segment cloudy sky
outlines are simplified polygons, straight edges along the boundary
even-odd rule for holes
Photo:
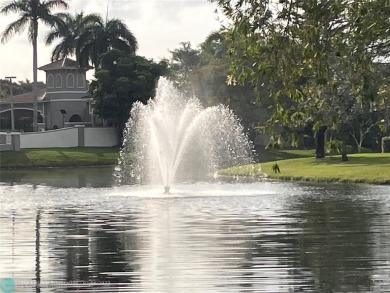
[[[210,33],[220,27],[218,17],[215,13],[216,5],[205,0],[69,0],[69,12],[73,14],[82,11],[86,13],[99,13],[105,17],[108,4],[108,18],[118,18],[124,21],[136,37],[139,43],[139,49],[138,54],[156,60],[170,56],[168,51],[179,47],[179,42],[190,41],[194,47],[199,45],[206,37]],[[32,47],[27,38],[27,30],[21,34],[16,35],[5,44],[0,44],[0,78],[2,79],[6,76],[17,76],[17,80],[32,79]],[[49,29],[41,25],[39,33],[38,48],[38,67],[50,63],[50,54],[53,47],[46,47],[43,40]],[[2,33],[8,24],[17,19],[17,15],[13,14],[8,16],[0,15],[0,30]],[[38,80],[44,80],[44,73],[39,71]],[[9,2],[11,0],[0,0],[0,7]]]

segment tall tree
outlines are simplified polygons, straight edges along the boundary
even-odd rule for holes
[[[228,43],[224,35],[221,31],[217,31],[210,33],[206,38],[204,42],[200,45],[201,49],[201,59],[205,62],[209,62],[216,59],[222,59],[227,57],[228,49]]]
[[[99,68],[99,56],[102,54],[107,52],[112,49],[120,50],[128,54],[134,54],[138,48],[138,43],[135,36],[133,34],[128,28],[125,23],[118,19],[112,19],[104,21],[100,16],[99,20],[85,30],[79,37],[77,41],[75,50],[77,55],[77,58],[81,66],[86,66],[89,62],[96,67]]]
[[[60,39],[60,43],[56,45],[52,52],[52,61],[55,61],[61,59],[70,55],[74,55],[79,56],[80,52],[75,52],[78,45],[79,38],[84,34],[89,31],[95,26],[100,25],[101,21],[101,17],[96,14],[84,14],[84,12],[80,12],[75,15],[66,15],[65,20],[65,26],[56,27],[47,35],[46,40],[46,45],[51,45],[56,39]]]
[[[166,69],[166,64],[163,62],[158,63],[148,60],[141,56],[137,56],[133,54],[126,54],[125,52],[114,49],[101,55],[101,68],[97,70],[95,74],[96,80],[91,83],[90,90],[96,114],[117,126],[122,133],[123,128],[129,117],[132,104],[137,101],[145,103],[154,96],[158,78],[164,74]]]
[[[252,81],[258,90],[265,77],[272,82],[273,114],[268,123],[277,131],[282,126],[290,126],[292,143],[296,142],[296,134],[309,120],[319,137],[319,142],[323,142],[324,128],[335,124],[336,113],[333,109],[333,97],[342,97],[346,94],[352,95],[357,103],[364,103],[373,99],[375,94],[371,80],[375,72],[375,62],[380,58],[388,58],[390,45],[390,34],[388,28],[390,24],[390,0],[371,1],[367,0],[290,0],[270,1],[243,0],[236,2],[225,0],[215,0],[223,10],[225,15],[233,22],[227,33],[231,41],[230,53],[233,59],[232,67],[233,79],[239,82]],[[323,157],[323,147],[317,148],[317,157]],[[348,88],[343,85],[343,80],[348,81]]]
[[[3,6],[0,11],[1,14],[18,13],[20,18],[8,25],[2,34],[1,42],[4,43],[17,33],[21,33],[28,26],[28,39],[32,42],[33,50],[33,111],[34,109],[33,118],[33,130],[38,131],[37,116],[37,50],[38,29],[39,21],[46,25],[53,27],[63,25],[63,18],[66,16],[62,13],[52,13],[52,10],[58,8],[68,8],[68,3],[64,0],[49,0],[45,1],[37,0],[15,0]]]
[[[189,43],[181,43],[179,47],[171,52],[170,65],[170,77],[173,81],[175,86],[181,90],[188,92],[189,95],[195,95],[205,107],[221,104],[228,106],[238,117],[243,125],[248,131],[251,139],[259,144],[263,144],[262,137],[255,134],[254,127],[265,122],[269,116],[267,112],[267,103],[266,99],[256,104],[252,86],[250,83],[240,84],[227,83],[227,76],[229,73],[229,66],[231,59],[228,53],[229,43],[222,31],[216,31],[207,36],[204,42],[196,49],[192,48]]]
[[[172,54],[171,61],[171,69],[174,74],[173,82],[176,87],[185,92],[193,93],[193,89],[191,84],[189,82],[188,78],[190,74],[195,68],[199,67],[201,59],[200,58],[200,52],[192,47],[191,42],[181,42],[179,48],[174,50],[170,52]]]

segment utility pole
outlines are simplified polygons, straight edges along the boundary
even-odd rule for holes
[[[14,108],[14,103],[13,92],[12,79],[14,79],[17,77],[13,76],[5,77],[5,78],[8,79],[9,79],[10,84],[9,85],[10,90],[11,104],[11,131],[14,132],[15,130],[15,125]]]
[[[106,16],[106,25],[108,21],[109,8],[110,0],[107,1]]]

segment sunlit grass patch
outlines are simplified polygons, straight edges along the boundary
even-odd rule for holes
[[[337,156],[327,157],[323,159],[317,159],[313,157],[299,158],[282,160],[236,167],[231,168],[220,171],[220,174],[227,175],[254,176],[259,176],[259,174],[265,174],[271,178],[311,180],[315,181],[350,182],[359,182],[376,183],[381,184],[386,183],[390,184],[390,154],[370,153],[358,154],[349,155],[349,161],[341,162],[341,156]],[[273,173],[272,167],[277,162],[282,173]]]
[[[19,152],[10,151],[0,153],[0,167],[3,168],[40,167],[56,167],[79,166],[110,165],[116,164],[119,153],[118,148],[105,148],[83,147],[81,148],[59,148],[37,149],[23,149]]]

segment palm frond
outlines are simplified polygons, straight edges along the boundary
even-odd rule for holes
[[[63,20],[55,14],[45,14],[47,15],[42,15],[39,19],[45,24],[50,26],[52,28],[60,28],[65,27],[65,24]]]
[[[138,48],[138,43],[133,33],[128,29],[127,25],[122,22],[121,20],[117,19],[113,19],[108,22],[107,23],[107,31],[112,35],[116,36],[116,38],[121,38],[125,40],[133,53],[135,53]]]
[[[32,21],[30,21],[28,29],[28,38],[30,42],[32,42],[37,39],[38,35],[38,31],[34,26],[34,22]],[[38,27],[38,24],[35,26]]]
[[[64,21],[62,22],[66,23],[67,20],[71,17],[69,13],[57,12],[59,13],[55,13],[54,15],[62,20]]]
[[[85,24],[96,24],[102,26],[104,25],[104,21],[102,17],[98,14],[92,13],[91,14],[87,14],[87,15],[83,17],[83,19],[82,23]]]
[[[131,47],[130,48],[128,44],[125,40],[119,39],[114,39],[110,42],[112,42],[112,47],[113,49],[117,49],[123,51],[127,53],[134,53],[132,48]]]
[[[61,32],[58,30],[54,31],[52,31],[48,33],[45,39],[45,44],[48,45],[52,44],[52,43],[55,39],[60,38],[63,36]]]
[[[21,33],[25,28],[28,24],[29,20],[29,16],[25,15],[24,16],[8,25],[1,35],[1,42],[4,43],[8,41],[11,37],[17,33]]]
[[[6,15],[10,13],[17,13],[24,12],[24,13],[28,12],[27,5],[28,4],[24,2],[26,1],[15,1],[15,0],[3,6],[2,6],[0,10],[0,13]]]
[[[61,0],[51,0],[43,2],[42,1],[42,5],[46,6],[48,9],[49,10],[57,8],[68,9],[69,5],[68,5],[67,1]]]
[[[61,56],[62,46],[63,45],[59,44],[57,45],[56,45],[52,52],[51,61],[53,62],[58,60],[62,58],[59,57]]]

